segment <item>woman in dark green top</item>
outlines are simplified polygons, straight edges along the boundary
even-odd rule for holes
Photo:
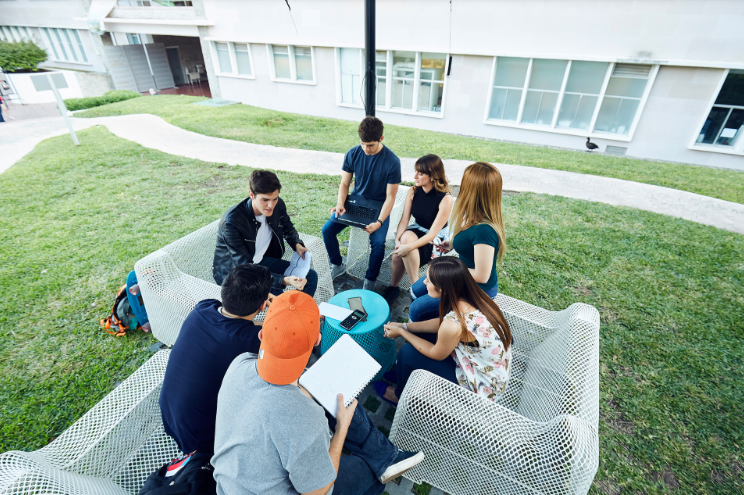
[[[477,162],[467,167],[464,172],[459,195],[456,202],[451,230],[451,241],[445,241],[437,248],[444,252],[454,248],[480,287],[492,298],[498,293],[498,278],[496,268],[496,261],[501,259],[506,247],[501,202],[503,180],[500,173],[492,164]],[[409,317],[412,322],[439,319],[439,300],[428,295],[422,278],[411,288],[417,297],[410,306]]]

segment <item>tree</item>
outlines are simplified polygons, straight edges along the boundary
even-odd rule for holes
[[[47,59],[47,53],[31,41],[12,42],[0,41],[0,68],[7,72],[13,72],[25,70],[35,71],[40,70],[36,67]]]

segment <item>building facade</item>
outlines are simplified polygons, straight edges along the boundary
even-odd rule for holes
[[[605,153],[744,170],[744,30],[744,2],[738,0],[700,1],[655,0],[377,0],[376,113],[386,123],[450,133],[582,150],[588,137]],[[112,77],[121,65],[106,54],[115,48],[146,76],[143,59],[160,57],[162,70],[171,72],[172,82],[161,76],[162,84],[185,84],[195,76],[208,82],[212,96],[283,111],[352,120],[363,117],[364,0],[289,0],[288,4],[278,0],[194,0],[189,2],[52,0],[0,0],[0,27],[37,29],[45,42],[46,28],[77,29],[83,45],[91,43],[90,65],[110,73],[115,87],[128,77]],[[85,32],[85,16],[104,4],[112,4],[102,20],[103,36]],[[135,46],[148,53],[136,64]],[[55,51],[56,30],[45,49]],[[159,79],[149,60],[151,81]],[[73,65],[70,60],[59,61],[59,49],[54,63]],[[43,16],[54,9],[53,19]]]

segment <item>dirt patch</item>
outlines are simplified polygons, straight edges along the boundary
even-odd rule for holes
[[[663,482],[666,487],[671,490],[675,490],[679,489],[679,483],[674,473],[670,470],[668,466],[665,466],[661,472],[652,472],[649,477],[650,480],[658,483]]]
[[[622,493],[622,489],[615,482],[608,480],[602,480],[600,481],[594,481],[593,484],[596,489],[601,493],[605,495],[619,495]]]
[[[626,418],[620,409],[619,405],[614,400],[610,400],[609,404],[613,411],[611,414],[600,413],[600,417],[604,420],[606,424],[619,433],[625,435],[635,435],[635,425]]]
[[[581,280],[574,286],[570,288],[571,292],[575,295],[581,297],[589,297],[595,295],[592,288],[593,282],[591,281]]]
[[[600,318],[602,323],[607,324],[612,324],[618,319],[618,315],[614,311],[610,309],[605,307],[599,306]]]
[[[279,117],[271,119],[268,119],[263,122],[263,125],[267,127],[277,127],[282,126],[285,122],[283,118]]]

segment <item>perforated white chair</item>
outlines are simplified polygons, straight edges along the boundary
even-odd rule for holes
[[[170,351],[162,349],[51,443],[33,452],[10,451],[0,455],[0,492],[4,495],[32,495],[43,494],[66,495],[128,495],[137,493],[149,475],[162,465],[181,454],[175,442],[164,433],[158,401]]]
[[[500,294],[495,299],[509,322],[514,339],[511,378],[504,396],[495,403],[426,371],[418,370],[413,373],[402,394],[391,430],[390,439],[404,450],[422,450],[426,455],[425,460],[404,476],[417,483],[426,482],[452,495],[493,494],[587,494],[598,468],[599,367],[599,314],[593,306],[577,303],[562,311],[552,312]]]
[[[206,299],[214,299],[221,300],[220,287],[215,284],[212,273],[213,260],[219,221],[218,220],[174,242],[136,262],[135,269],[151,325],[153,335],[165,344],[172,346],[175,342],[184,320],[199,301]],[[331,276],[328,257],[322,239],[301,233],[300,237],[306,246],[312,253],[312,267],[318,274],[318,287],[314,297],[317,303],[328,301],[335,293]],[[285,259],[290,259],[294,250],[285,244]],[[259,315],[256,320],[261,321],[263,315]]]

